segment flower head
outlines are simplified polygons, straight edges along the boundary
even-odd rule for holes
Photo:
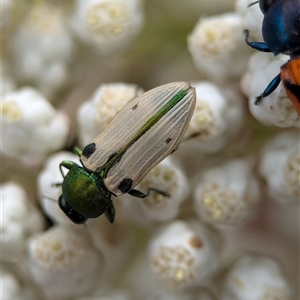
[[[19,185],[13,182],[8,182],[0,186],[1,202],[1,221],[0,225],[1,229],[1,262],[14,262],[18,261],[25,256],[25,248],[26,242],[29,236],[36,232],[42,231],[44,228],[44,222],[41,214],[28,200],[24,189]]]
[[[74,55],[74,43],[66,25],[65,18],[65,14],[61,6],[43,0],[41,1],[34,1],[27,14],[23,17],[22,21],[14,35],[10,41],[12,52],[14,56],[13,63],[13,68],[18,77],[19,81],[24,82],[29,82],[34,85],[45,95],[50,98],[54,97],[57,91],[68,84],[70,76],[69,72],[70,64]]]
[[[81,145],[84,146],[97,136],[112,119],[119,110],[131,100],[143,93],[143,90],[136,85],[132,84],[118,83],[110,83],[108,84],[103,84],[98,87],[91,98],[82,104],[79,109],[77,115],[79,126]]]
[[[85,43],[95,48],[98,53],[105,55],[110,55],[113,53],[117,53],[126,48],[130,45],[130,43],[139,31],[143,22],[143,15],[140,0],[77,0],[75,13],[72,19],[72,28],[79,38]]]
[[[52,152],[61,148],[66,143],[69,130],[69,120],[63,113],[57,112],[47,100],[39,92],[32,88],[28,87],[24,87],[16,91],[6,94],[0,104],[0,111],[2,118],[2,135],[1,152],[6,155],[16,159],[19,159],[27,165],[33,165],[40,164],[47,155]]]
[[[188,49],[192,56],[195,65],[199,71],[210,79],[222,82],[234,78],[238,78],[242,73],[246,65],[246,58],[250,50],[247,49],[242,36],[242,20],[238,15],[231,13],[221,15],[208,17],[200,19],[191,33],[188,38]]]
[[[253,160],[249,159],[242,160],[236,159],[222,164],[203,172],[198,179],[194,195],[194,201],[195,211],[200,218],[209,223],[216,226],[236,226],[244,223],[249,220],[257,210],[260,199],[260,194],[259,185],[254,173],[253,166]]]
[[[191,121],[185,134],[186,138],[196,136],[187,142],[187,147],[193,146],[197,152],[212,153],[219,151],[227,145],[239,131],[242,126],[242,118],[243,112],[242,107],[241,98],[237,91],[232,88],[222,87],[206,81],[192,83],[196,90],[197,99],[196,102],[196,107],[192,117]],[[186,147],[183,143],[181,147]]]
[[[220,265],[220,246],[217,236],[195,220],[190,222],[176,221],[159,230],[153,237],[149,244],[149,256],[151,268],[155,275],[167,285],[177,289],[186,289],[200,285],[206,279],[213,275],[218,269]]]
[[[269,143],[265,145],[262,155],[259,168],[262,176],[264,177],[267,184],[268,190],[272,198],[281,203],[299,203],[300,195],[300,155],[299,151],[300,147],[299,135],[298,131],[282,132],[274,137]]]
[[[240,258],[230,269],[224,281],[222,296],[222,299],[227,300],[250,300],[273,299],[291,299],[291,291],[281,271],[279,264],[270,257],[245,255]]]
[[[86,229],[70,226],[57,226],[31,239],[29,246],[29,270],[34,280],[43,290],[43,292],[47,299],[74,297],[91,290],[99,281],[99,277],[102,272],[103,266],[103,258],[100,252],[93,247],[90,241]],[[55,289],[51,288],[55,284]]]

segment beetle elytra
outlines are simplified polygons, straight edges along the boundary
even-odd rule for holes
[[[143,198],[147,196],[151,190],[166,196],[168,194],[150,187],[146,194],[133,188],[144,178],[147,173],[172,152],[176,150],[187,128],[195,108],[196,96],[195,90],[187,82],[176,82],[160,86],[145,93],[132,100],[119,111],[113,119],[96,138],[81,151],[77,146],[74,151],[80,156],[81,166],[71,161],[62,161],[59,167],[64,178],[62,185],[62,194],[59,198],[59,206],[74,223],[83,223],[89,218],[95,218],[105,213],[110,222],[114,222],[115,211],[111,195],[117,196],[126,193],[136,197]],[[65,176],[62,171],[62,166],[69,170]]]

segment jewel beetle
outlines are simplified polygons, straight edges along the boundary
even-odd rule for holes
[[[62,186],[62,194],[58,200],[60,208],[75,223],[83,223],[90,218],[96,218],[104,213],[108,219],[112,223],[115,217],[115,209],[111,197],[127,193],[135,197],[144,198],[152,191],[168,196],[165,192],[150,187],[146,194],[134,188],[146,175],[154,167],[177,148],[186,130],[192,116],[195,107],[196,97],[195,89],[185,82],[176,82],[160,86],[145,93],[132,100],[119,111],[112,120],[97,137],[81,150],[75,146],[75,152],[80,158],[81,166],[71,161],[62,161],[59,167],[64,178],[62,183],[58,184]],[[67,174],[63,174],[63,167],[69,170]]]
[[[283,65],[281,67],[280,73],[272,79],[261,95],[256,98],[255,104],[257,105],[261,102],[263,98],[269,96],[278,86],[280,82],[282,82],[288,96],[297,113],[300,115],[300,0],[260,0],[253,3],[259,3],[260,8],[264,16],[262,26],[262,33],[264,42],[249,42],[249,31],[245,29],[245,42],[251,47],[262,52],[272,52],[275,56],[279,54],[285,54],[290,56],[290,59]]]

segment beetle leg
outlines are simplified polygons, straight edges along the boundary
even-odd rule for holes
[[[76,154],[80,157],[82,155],[82,151],[79,147],[75,146],[74,149],[75,154]]]
[[[65,176],[62,170],[63,162],[59,165],[59,167],[60,171],[64,179]]]
[[[42,196],[51,201],[56,203],[56,205],[58,201],[48,196],[43,194]],[[53,184],[52,185],[53,187]]]
[[[72,161],[66,160],[65,160],[61,162],[59,166],[60,170],[61,173],[63,177],[65,177],[63,173],[62,168],[63,167],[67,168],[69,171],[75,164],[76,166],[76,163]]]
[[[162,191],[158,190],[154,188],[148,188],[148,190],[146,194],[145,194],[138,190],[134,189],[133,189],[127,193],[129,193],[129,194],[135,197],[142,198],[148,197],[147,196],[151,193],[149,192],[153,191],[166,197],[170,197],[170,195]]]
[[[113,204],[113,202],[107,209],[105,212],[105,216],[107,217],[111,224],[112,222],[113,224],[115,217],[115,208]]]
[[[64,179],[65,177],[65,176],[63,172],[62,167],[64,167],[68,169],[69,170],[71,169],[73,165],[75,165],[77,164],[72,161],[62,161],[59,166],[60,171]],[[54,186],[58,186],[63,184],[62,183],[55,183]]]
[[[71,161],[62,161],[59,166],[60,171],[64,179],[65,177],[65,176],[63,172],[62,167],[64,167],[68,169],[72,169],[71,168],[75,163]],[[62,186],[62,183],[52,183],[51,186],[54,187]]]
[[[246,7],[250,7],[259,3],[259,1],[256,1],[251,3]]]
[[[201,131],[200,132],[194,133],[188,136],[181,140],[183,141],[180,142],[185,142],[189,140],[197,137],[201,135],[202,134]]]
[[[263,98],[269,96],[278,86],[281,80],[280,74],[277,75],[277,76],[272,79],[272,80],[265,89],[261,95],[256,98],[255,105],[257,105],[261,102]]]
[[[200,132],[196,132],[198,133],[194,133],[186,137],[181,140],[180,144],[184,142],[188,141],[201,135],[202,133]],[[179,147],[180,146],[178,143],[177,147],[176,147],[172,150],[171,154],[175,152]]]
[[[59,168],[61,173],[63,177],[64,179],[65,177],[65,176],[62,170],[62,166],[64,166],[64,160],[61,164],[60,162]],[[57,187],[62,186],[62,183],[52,183],[51,186],[53,187]]]
[[[244,30],[245,38],[245,43],[252,48],[262,52],[272,52],[267,46],[264,42],[250,42],[249,39],[249,30]]]
[[[179,143],[172,151],[170,154],[175,153],[173,152],[177,151],[178,147],[179,149]]]

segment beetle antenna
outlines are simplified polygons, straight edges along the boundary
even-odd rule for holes
[[[57,204],[58,201],[53,198],[43,194],[42,196],[53,202],[55,202]]]
[[[254,1],[256,2],[252,2],[252,3],[248,5],[248,8],[254,5],[259,3],[259,1]]]
[[[194,133],[186,137],[181,140],[181,143],[184,142],[188,141],[201,135],[201,132],[196,132],[198,133]]]

